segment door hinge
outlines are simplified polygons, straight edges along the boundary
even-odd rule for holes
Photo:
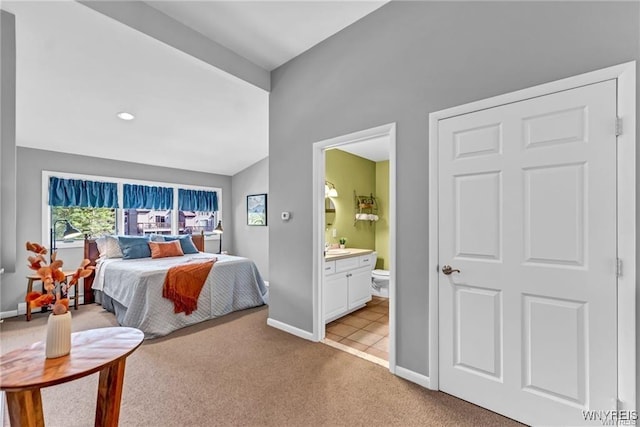
[[[617,277],[621,277],[623,273],[623,261],[619,258],[617,258],[616,261],[616,275]]]
[[[618,136],[622,135],[623,129],[623,122],[622,118],[618,117],[616,118],[615,127],[615,135]]]

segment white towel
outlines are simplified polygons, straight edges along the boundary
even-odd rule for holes
[[[374,214],[360,213],[355,214],[355,220],[373,221],[377,221],[379,220],[379,216]]]

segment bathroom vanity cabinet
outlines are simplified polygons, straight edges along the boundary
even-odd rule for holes
[[[364,306],[366,302],[371,301],[371,280],[372,260],[371,251],[365,255],[358,254],[367,251],[360,251],[348,257],[343,256],[335,260],[326,259],[324,266],[323,306],[325,323],[332,321]]]

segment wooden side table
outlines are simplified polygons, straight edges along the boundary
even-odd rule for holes
[[[45,359],[45,343],[41,342],[14,350],[0,357],[0,389],[6,392],[7,404],[11,425],[27,427],[44,427],[44,421],[40,389],[78,379],[100,371],[96,407],[95,426],[117,426],[118,424],[126,358],[143,342],[144,335],[139,329],[124,327],[111,327],[72,333],[72,347],[69,355],[53,359]]]
[[[33,291],[33,283],[39,281],[43,281],[37,274],[26,276],[28,281],[27,284],[27,291],[26,295]],[[74,296],[70,299],[74,299],[74,309],[77,310],[79,297],[78,290],[78,283],[75,284]],[[31,306],[27,301],[26,308],[26,320],[30,321],[32,316],[31,313]],[[62,271],[65,275],[65,284],[69,277],[73,276],[76,271]],[[43,282],[43,287],[42,291],[45,292]]]

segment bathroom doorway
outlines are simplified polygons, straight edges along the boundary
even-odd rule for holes
[[[314,248],[314,339],[386,367],[395,372],[395,193],[395,124],[390,124],[314,143],[313,154]]]

